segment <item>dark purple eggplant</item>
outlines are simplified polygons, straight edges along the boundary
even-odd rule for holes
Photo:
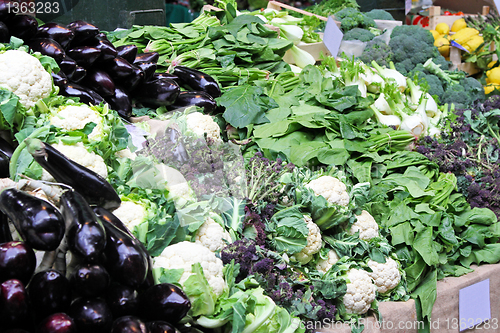
[[[14,149],[11,143],[10,143],[6,140],[0,136],[0,152],[11,158],[14,151]]]
[[[137,88],[143,81],[144,83],[144,73],[141,68],[135,65],[131,65],[133,70],[133,71],[132,75],[130,75],[120,80],[120,84],[123,88],[125,91],[130,92]]]
[[[157,68],[157,63],[155,62],[140,62],[138,63],[133,63],[137,66],[144,72],[144,79],[145,81],[149,81],[153,76]]]
[[[102,224],[98,219],[83,196],[79,193],[73,190],[67,190],[60,197],[62,213],[66,222],[67,228],[66,237],[69,250],[76,256],[82,258],[86,261],[92,263],[100,260],[106,245],[106,232]]]
[[[62,46],[56,41],[52,39],[48,38],[34,38],[25,43],[34,51],[39,52],[43,55],[49,56],[53,58],[59,64],[65,57],[65,52]]]
[[[101,50],[95,47],[87,46],[77,46],[72,48],[67,51],[68,56],[75,60],[79,66],[86,68],[90,68],[101,55]]]
[[[113,110],[117,111],[120,116],[128,120],[132,115],[132,104],[129,96],[121,87],[115,86],[115,91],[113,95],[106,97],[106,102],[108,102]]]
[[[65,312],[69,307],[71,303],[71,291],[69,282],[65,275],[58,271],[59,270],[49,269],[37,273],[33,276],[27,288],[28,295],[35,314],[37,322],[52,314],[60,312]]]
[[[37,31],[38,23],[35,17],[28,15],[22,14],[18,14],[9,19],[6,23],[9,29],[10,34],[21,39],[26,42],[31,39],[36,35]]]
[[[110,76],[114,79],[124,79],[130,76],[135,74],[135,70],[136,66],[132,66],[130,62],[119,56],[118,56],[113,59],[103,64],[103,69],[105,69]]]
[[[159,59],[159,53],[155,52],[148,52],[144,53],[138,54],[137,55],[133,61],[133,63],[152,62],[157,63]]]
[[[10,33],[6,24],[0,21],[0,43],[8,43],[10,39]]]
[[[62,215],[56,207],[47,201],[36,197],[23,191],[12,188],[4,189],[0,194],[0,210],[8,216],[25,242],[34,249],[44,251],[53,251],[58,247],[64,235],[65,229],[64,221]]]
[[[59,93],[64,96],[71,97],[75,97],[79,98],[80,102],[87,104],[99,105],[101,102],[96,101],[95,97],[90,91],[90,90],[75,83],[69,83],[66,85],[60,87]]]
[[[105,296],[106,301],[110,308],[114,318],[129,315],[137,315],[138,311],[138,301],[137,299],[138,295],[135,289],[131,287],[121,284],[113,282],[107,290]]]
[[[16,15],[16,8],[20,8],[15,6],[19,6],[19,3],[14,3],[14,1],[10,1],[4,0],[1,1],[0,2],[0,21],[5,22],[9,20],[11,18]]]
[[[83,263],[77,266],[71,274],[69,278],[71,289],[78,295],[86,297],[97,297],[104,294],[110,284],[111,279],[109,274],[102,265],[96,264]]]
[[[24,242],[16,241],[9,242],[0,244],[0,282],[11,279],[17,279],[26,284],[29,282],[36,268],[36,259],[34,251],[29,245]]]
[[[0,153],[0,177],[3,178],[8,178],[10,175],[9,166],[10,162],[10,158],[1,152]]]
[[[99,28],[92,24],[81,20],[80,20],[69,23],[66,27],[74,32],[74,37],[71,43],[72,48],[74,46],[84,45],[83,43],[87,40],[92,38],[96,36],[96,35],[100,33]]]
[[[61,313],[55,313],[47,317],[40,322],[37,327],[36,333],[77,333],[76,325],[71,317],[65,313],[59,312]]]
[[[104,102],[104,98],[101,96],[95,91],[91,89],[88,89],[89,94],[91,95],[95,102],[95,105],[98,105]]]
[[[7,216],[4,213],[0,212],[0,244],[3,243],[7,243],[13,241],[12,235],[9,226],[9,220]],[[0,267],[1,267],[1,263],[0,262]],[[0,280],[1,282],[1,277]],[[0,269],[1,272],[1,268]]]
[[[166,106],[173,104],[178,95],[180,91],[180,87],[175,81],[168,79],[154,79],[156,80],[148,81],[143,83],[135,90],[134,94],[137,99],[144,104],[155,107]]]
[[[108,40],[108,39],[105,33],[102,32],[98,33],[95,37],[95,39],[100,41],[101,40]]]
[[[93,46],[101,51],[101,55],[98,61],[107,61],[112,59],[116,57],[117,55],[117,51],[116,49],[111,42],[106,39],[107,40],[98,40],[94,46],[93,44]]]
[[[151,287],[139,295],[139,306],[140,316],[147,321],[161,320],[176,323],[182,319],[187,314],[191,307],[191,303],[183,290],[175,285],[167,283],[161,283]]]
[[[112,326],[111,333],[149,333],[145,323],[139,318],[134,316],[125,316],[117,318],[114,322]]]
[[[177,82],[178,78],[177,75],[169,73],[163,72],[161,73],[156,73],[154,74],[152,79],[164,79],[162,78],[170,79]]]
[[[121,57],[130,63],[133,63],[136,57],[138,50],[137,46],[132,44],[130,45],[123,45],[116,48],[117,52],[117,56]]]
[[[75,71],[78,65],[77,64],[73,59],[66,55],[61,62],[58,63],[59,66],[62,72],[63,72],[68,76],[72,76]]]
[[[149,333],[178,333],[179,331],[175,329],[175,327],[165,321],[150,321],[152,322],[147,322],[146,325],[149,331]]]
[[[75,68],[75,70],[71,75],[67,75],[70,80],[74,83],[77,83],[83,80],[84,77],[86,76],[87,70],[83,67],[77,65]]]
[[[37,28],[36,37],[45,38],[49,38],[54,40],[59,43],[62,48],[66,49],[69,44],[72,40],[76,34],[72,30],[65,27],[57,23],[50,22],[42,25]]]
[[[173,73],[179,77],[178,81],[180,85],[189,87],[191,91],[192,90],[199,91],[204,91],[214,98],[221,97],[221,92],[219,84],[209,75],[202,72],[201,71],[183,66],[176,66]]]
[[[92,298],[90,299],[81,297],[74,300],[70,307],[68,315],[75,321],[78,333],[109,333],[112,326],[113,320],[111,312],[104,299],[100,298]]]
[[[203,91],[181,91],[175,101],[171,107],[174,108],[178,108],[190,106],[192,105],[200,107],[204,109],[204,113],[207,114],[211,113],[216,110],[217,104],[215,100],[207,93]]]
[[[29,299],[24,285],[20,280],[14,279],[4,281],[0,285],[0,321],[2,329],[13,328],[26,328],[28,324],[30,312]]]
[[[63,87],[67,85],[69,81],[66,75],[63,71],[60,71],[57,73],[52,72],[51,74],[54,84],[55,85],[59,87]]]
[[[112,78],[104,71],[97,69],[88,70],[83,82],[86,86],[95,91],[100,95],[104,97],[113,95],[115,92],[115,84]]]
[[[106,246],[104,250],[105,259],[105,266],[113,280],[125,285],[135,288],[139,287],[145,281],[149,267],[148,257],[144,252],[141,243],[136,239],[130,236],[106,220],[98,216],[106,231]]]

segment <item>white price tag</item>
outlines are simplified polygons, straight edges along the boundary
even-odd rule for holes
[[[500,12],[500,0],[493,0],[496,8],[498,12],[499,10]]]
[[[412,0],[405,0],[405,15],[407,15],[410,11],[412,8]]]
[[[490,292],[490,279],[485,280],[464,288],[459,291],[459,315],[460,331],[463,331],[491,319]]]
[[[332,56],[336,57],[338,53],[343,36],[342,32],[337,25],[332,16],[329,16],[326,26],[324,31],[323,42],[331,54]]]

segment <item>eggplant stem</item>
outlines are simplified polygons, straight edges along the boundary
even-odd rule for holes
[[[60,245],[56,251],[57,253],[54,266],[56,270],[60,271],[61,273],[65,275],[66,273],[67,266],[66,261],[66,254],[68,250],[68,246],[67,244],[66,237],[64,237]]]

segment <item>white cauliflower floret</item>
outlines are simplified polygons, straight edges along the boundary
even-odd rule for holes
[[[99,112],[90,108],[89,106],[83,105],[68,105],[61,109],[50,118],[50,123],[55,126],[63,129],[67,131],[81,130],[89,123],[94,123],[96,125],[88,136],[89,140],[99,140],[103,134],[103,119]]]
[[[368,262],[368,265],[373,271],[368,273],[372,278],[374,282],[377,287],[380,294],[383,294],[395,288],[399,283],[401,279],[401,275],[398,268],[398,264],[393,258],[386,257],[386,263],[379,263],[370,259]]]
[[[19,97],[21,104],[27,108],[34,106],[37,101],[50,95],[52,91],[52,77],[43,67],[39,60],[35,57],[23,51],[17,50],[8,50],[0,55],[0,87],[7,89]]]
[[[84,166],[89,169],[95,172],[106,179],[108,175],[107,167],[102,157],[98,155],[93,152],[88,152],[81,141],[73,145],[67,145],[63,143],[52,144],[51,146],[57,150],[68,158],[79,164]],[[53,177],[47,172],[43,169],[42,180],[47,181],[54,181]]]
[[[131,160],[136,160],[134,159],[138,156],[136,154],[130,151],[131,150],[127,148],[116,152],[115,155],[118,158],[127,158]]]
[[[154,258],[153,268],[160,267],[167,269],[183,269],[184,271],[179,281],[181,285],[192,275],[192,264],[199,263],[203,269],[203,273],[214,292],[218,297],[222,294],[226,285],[223,276],[223,263],[221,259],[217,258],[215,254],[207,248],[200,244],[194,243],[188,241],[184,241],[166,247],[159,256]]]
[[[359,238],[364,240],[368,240],[379,236],[379,228],[377,223],[373,217],[367,211],[363,210],[361,214],[356,216],[357,220],[351,227],[349,233],[352,235],[359,231]]]
[[[186,123],[188,128],[198,136],[203,137],[206,132],[208,138],[212,139],[216,144],[222,142],[219,125],[213,120],[211,116],[203,114],[199,112],[194,112],[186,115]]]
[[[210,251],[215,252],[225,247],[228,242],[231,242],[231,237],[229,233],[218,223],[211,218],[212,217],[207,217],[204,222],[197,231],[195,238],[195,242],[202,245],[210,250]]]
[[[316,269],[320,272],[324,274],[325,274],[329,271],[332,266],[336,264],[339,259],[338,255],[336,251],[332,249],[330,249],[328,253],[328,255],[327,259],[319,259],[316,265]]]
[[[364,314],[369,310],[371,303],[375,300],[377,287],[373,283],[371,278],[366,271],[359,269],[350,269],[347,273],[347,290],[343,300],[347,313],[360,314]]]
[[[316,196],[322,195],[329,203],[335,203],[346,207],[349,203],[349,196],[346,185],[336,178],[331,176],[322,176],[314,180],[313,180],[306,185],[306,188],[312,189]]]
[[[130,231],[133,231],[135,227],[143,222],[146,216],[146,211],[145,207],[132,201],[128,200],[122,200],[122,201],[119,207],[112,212]]]
[[[308,263],[312,258],[314,254],[319,252],[322,246],[322,242],[321,233],[319,228],[312,220],[310,216],[304,215],[304,220],[306,223],[309,231],[308,233],[306,246],[299,252],[291,256],[300,263],[304,265]]]

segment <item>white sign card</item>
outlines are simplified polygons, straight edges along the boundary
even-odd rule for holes
[[[405,0],[405,15],[407,15],[410,11],[412,8],[412,0]],[[500,0],[497,0],[499,1],[500,1]]]
[[[459,290],[459,315],[460,331],[463,331],[491,319],[490,292],[490,279],[485,280]]]
[[[326,26],[324,31],[323,42],[331,54],[332,56],[336,57],[338,53],[343,36],[342,32],[337,25],[332,16],[329,16],[327,22]]]

